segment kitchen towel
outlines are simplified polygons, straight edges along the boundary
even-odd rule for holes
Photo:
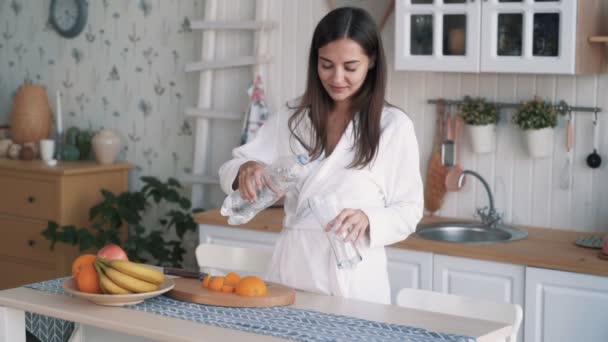
[[[253,140],[257,134],[258,131],[268,119],[269,114],[269,110],[266,102],[264,90],[261,77],[257,75],[247,92],[250,98],[249,106],[245,117],[241,139],[241,144],[245,144]]]
[[[425,329],[366,320],[357,318],[286,307],[254,308],[239,308],[211,306],[178,301],[164,296],[158,296],[134,305],[125,306],[125,308],[147,312],[174,318],[198,322],[215,326],[299,341],[325,342],[330,341],[398,341],[421,342],[476,342],[475,338],[450,334],[434,332]],[[67,278],[60,278],[25,286],[33,289],[70,296],[62,288],[62,283]]]

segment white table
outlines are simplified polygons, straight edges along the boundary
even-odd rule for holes
[[[79,323],[79,333],[75,335],[75,341],[145,341],[149,339],[165,341],[278,341],[282,339],[162,316],[126,308],[100,306],[81,299],[21,287],[0,291],[0,342],[25,342],[25,311],[41,314]],[[294,308],[344,315],[370,320],[418,327],[440,332],[458,334],[477,338],[478,342],[496,341],[507,338],[513,327],[505,323],[495,322],[409,309],[391,305],[383,305],[348,299],[320,295],[297,291]]]

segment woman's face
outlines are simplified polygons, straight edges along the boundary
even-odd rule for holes
[[[358,91],[364,82],[368,71],[370,62],[369,58],[359,44],[353,40],[346,38],[331,42],[320,48],[318,52],[319,57],[318,62],[318,74],[324,88],[332,99],[337,102],[350,101],[351,97]]]

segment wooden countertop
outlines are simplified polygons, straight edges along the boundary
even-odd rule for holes
[[[392,247],[429,252],[452,256],[464,257],[566,271],[608,276],[608,261],[597,258],[599,250],[580,247],[574,244],[576,238],[583,235],[599,235],[596,234],[526,226],[517,226],[529,233],[528,237],[522,240],[502,243],[482,244],[467,244],[432,241],[424,239],[412,234],[405,240],[390,246]],[[235,227],[268,232],[280,232],[282,227],[283,209],[267,209],[261,213],[249,223]],[[201,224],[229,226],[226,219],[220,215],[219,208],[194,215],[195,222]],[[424,223],[453,220],[434,216],[425,216],[421,222]]]
[[[15,341],[11,334],[14,330],[15,336],[24,336],[24,311],[35,313],[122,333],[163,341],[176,341],[193,342],[216,341],[235,342],[248,341],[285,341],[284,339],[205,324],[121,307],[98,306],[80,298],[50,293],[19,287],[0,291],[0,323],[0,337],[6,337],[5,341]],[[362,319],[422,328],[440,332],[469,336],[480,342],[503,340],[511,333],[512,327],[509,323],[478,319],[457,315],[450,315],[430,311],[407,308],[394,305],[386,305],[339,297],[296,291],[296,302],[288,307],[293,308],[321,312],[337,315],[343,315]],[[102,332],[94,335],[99,340],[121,340],[122,335],[110,334]],[[3,310],[3,306],[17,310]]]
[[[68,175],[92,173],[111,170],[126,170],[131,169],[134,165],[124,162],[118,162],[111,164],[99,164],[94,161],[58,161],[57,165],[53,166],[46,165],[43,161],[39,160],[24,161],[20,160],[13,160],[0,158],[0,170],[6,170],[24,172],[30,172],[63,175]]]

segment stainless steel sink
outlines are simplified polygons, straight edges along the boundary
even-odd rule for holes
[[[440,222],[424,224],[419,224],[415,234],[426,239],[449,242],[464,243],[490,243],[514,241],[526,238],[528,233],[520,229],[499,223],[495,224],[493,228],[479,222],[464,222],[455,221],[451,222]]]

